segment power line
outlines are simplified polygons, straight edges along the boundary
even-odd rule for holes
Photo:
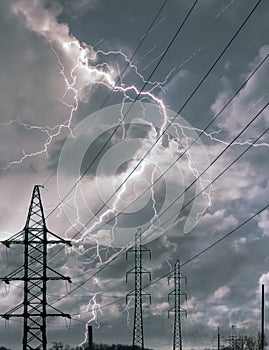
[[[252,215],[247,219],[242,222],[236,227],[232,230],[230,231],[219,239],[214,242],[206,248],[199,252],[189,259],[182,263],[181,267],[183,267],[190,263],[211,249],[217,245],[237,231],[248,223],[263,212],[264,211],[269,208],[269,203],[261,209],[259,211]],[[158,282],[164,278],[166,278],[171,273],[169,270],[169,272],[165,274],[151,282],[144,286],[147,288]],[[122,297],[115,301],[101,306],[100,307],[99,309],[102,309],[108,307],[125,299],[125,297]]]
[[[195,255],[194,256],[183,263],[182,266],[184,266],[205,253],[221,242],[228,237],[241,228],[246,224],[259,215],[265,210],[269,207],[269,204],[268,204],[265,206],[257,212],[250,217],[244,221],[234,229],[226,234],[222,237],[203,250]]]
[[[171,120],[168,125],[158,137],[148,150],[129,174],[121,183],[113,193],[98,210],[95,215],[98,215],[100,212],[115,195],[124,185],[141,164],[149,153],[150,153],[155,146],[164,135],[165,133],[192,98],[203,83],[214,68],[217,64],[223,55],[232,43],[241,30],[247,22],[258,6],[262,0],[259,0],[255,6],[241,25],[228,43],[222,51],[221,53],[210,68],[196,87],[174,117]],[[71,189],[63,199],[64,201],[68,195],[69,195],[76,185],[86,173],[89,169],[93,163],[90,164],[90,165]],[[106,142],[101,150],[95,158],[94,161],[95,161],[107,144]],[[110,137],[108,142],[110,141],[119,126],[115,129]],[[85,224],[88,225],[92,220],[92,218]],[[191,13],[189,12],[187,16]],[[56,206],[55,208],[55,209],[59,206]],[[126,118],[126,115],[128,112],[125,115]]]
[[[243,89],[253,76],[266,61],[269,56],[269,52],[263,59],[256,67],[248,77],[232,96],[225,104],[209,123],[198,135],[184,150],[174,162],[158,177],[154,180],[155,181],[148,186],[140,195],[136,197],[134,201],[127,206],[124,210],[126,210],[136,202],[155,185],[156,185],[163,176],[175,165],[177,161],[181,159],[191,147],[205,132],[217,119],[222,113],[229,105],[242,89]],[[102,225],[99,229],[103,227],[105,224],[109,223],[120,216],[121,214],[122,213],[118,213],[107,221],[104,225]]]
[[[88,278],[88,279],[84,281],[72,291],[70,292],[72,293],[76,290],[80,288],[80,286],[81,286],[86,283],[107,267],[111,262],[115,260],[124,253],[125,250],[122,250],[120,254],[114,256],[113,259],[106,264],[102,266],[103,267]],[[209,186],[219,178],[225,172],[241,158],[252,146],[253,145],[249,145],[246,150],[245,150],[224,169],[208,186]],[[258,136],[254,142],[254,144],[262,137],[264,136],[267,131],[268,133],[269,128],[267,128],[259,137]],[[195,197],[190,201],[185,206],[189,205],[191,201],[193,201]],[[198,196],[201,192],[197,194],[195,195]],[[183,266],[186,264],[185,263],[181,265]],[[64,297],[60,299],[60,300],[64,298]],[[168,219],[171,220],[171,218]],[[255,118],[257,115],[254,117]]]
[[[226,166],[224,170],[215,177],[207,187],[211,186],[217,179],[221,176],[233,165],[260,139],[268,132],[269,128],[269,127],[261,133],[253,142],[253,144],[251,144],[239,155],[227,166]],[[228,234],[229,235],[231,234],[259,214],[261,212],[259,212],[254,216],[252,217],[247,221],[241,224],[241,226],[236,228],[232,232]],[[256,117],[262,113],[269,103],[264,107],[262,108],[258,114],[256,114],[252,121],[256,119]],[[201,191],[191,200],[183,207],[187,207],[196,197],[202,193],[202,191]],[[85,281],[82,283],[84,284],[99,273],[101,271],[97,271],[95,274],[90,277]],[[122,252],[121,254],[114,256],[113,260],[114,260],[124,253]],[[107,265],[104,265],[102,270],[107,267],[108,263]],[[220,241],[224,239],[228,235],[226,235]],[[186,263],[186,262],[182,264],[183,267]],[[266,209],[267,207],[266,205],[266,208],[262,209],[262,211]],[[200,255],[204,252],[202,252],[198,254]],[[171,221],[171,218],[167,219]],[[207,248],[205,251],[209,250]],[[77,289],[80,287],[78,285]],[[218,243],[214,243],[214,245]]]
[[[264,136],[266,132],[268,132],[269,128],[268,128],[258,137],[257,137],[255,141],[251,144],[234,160],[227,166],[225,168],[218,176],[209,183],[203,191],[201,191],[190,201],[185,205],[182,209],[186,207],[199,195],[206,189],[210,186],[233,165],[255,144],[258,140]],[[269,102],[251,119],[251,120],[241,131],[225,148],[210,164],[209,167],[213,165],[234,142],[260,115],[268,106]],[[97,271],[89,277],[78,286],[69,293],[66,295],[68,295],[78,289],[83,285],[93,278],[102,271],[110,264],[119,257],[125,253],[128,248],[126,246],[117,254]],[[170,206],[174,205],[175,203],[184,192],[183,192],[165,209],[168,210]],[[195,180],[185,191],[187,191],[195,181],[196,181],[201,177],[203,173],[201,173]],[[143,233],[150,227],[148,227],[141,232]],[[171,216],[167,221],[169,222],[171,220]],[[63,297],[55,302],[61,300],[65,297]],[[165,213],[163,212],[159,217]],[[175,214],[174,213],[172,217],[176,215]]]
[[[155,219],[151,223],[147,228],[143,229],[143,232],[146,232],[152,224],[153,224],[163,215],[193,186],[203,175],[217,160],[221,158],[221,157],[234,143],[247,129],[264,111],[268,107],[269,103],[268,101],[259,111],[241,131],[232,139],[229,143],[218,155],[195,179],[180,195],[176,197],[174,201]],[[181,208],[181,210],[185,209],[191,202],[207,189],[221,176],[245,154],[253,145],[267,133],[268,127],[264,132],[253,141],[253,143],[249,144],[247,148],[228,166],[213,180],[205,187],[198,193],[186,204]],[[176,213],[165,222],[170,222],[171,218],[178,215],[178,213]]]
[[[130,204],[126,206],[124,210],[126,210],[136,202],[146,193],[157,183],[158,183],[161,178],[175,165],[177,161],[181,159],[191,147],[205,132],[217,119],[222,113],[230,104],[233,100],[246,85],[254,75],[262,66],[267,60],[269,56],[269,53],[268,53],[250,74],[247,78],[236,91],[228,100],[221,109],[207,125],[190,144],[184,150],[174,162],[158,177],[138,196]],[[103,225],[102,225],[97,229],[100,229],[117,218],[122,214],[120,213],[119,213],[114,216],[106,221]],[[76,210],[73,206],[67,203],[64,204],[67,205]],[[82,212],[83,215],[88,216],[87,214],[83,213]]]
[[[197,3],[198,1],[199,0],[195,0],[192,6],[186,15],[183,21],[179,27],[176,33],[173,37],[163,54],[159,60],[156,66],[152,72],[147,80],[147,81],[150,80],[157,68],[160,64],[169,50],[176,38],[180,32],[183,26],[186,22]],[[46,218],[48,218],[63,202],[66,198],[72,191],[78,182],[83,178],[97,158],[109,142],[113,136],[114,132],[112,134],[98,153],[97,155],[84,172],[63,198],[52,211],[48,214]],[[135,170],[136,170],[137,166],[136,167],[114,192],[114,194],[105,202],[107,203],[119,190],[122,186],[128,179]],[[95,213],[95,216],[103,209],[105,204]],[[73,237],[72,239],[73,239],[78,236],[81,231],[80,229]],[[62,249],[58,249],[60,250],[54,254],[50,259],[57,255]],[[139,93],[140,94],[146,85],[146,82]],[[118,124],[118,125],[114,131],[118,129],[120,125],[121,124]],[[86,226],[90,223],[90,219],[86,224]],[[126,116],[128,112],[124,115]],[[157,143],[159,139],[158,139],[156,143],[155,144]]]
[[[165,133],[171,124],[173,123],[177,116],[186,106],[206,79],[211,72],[220,60],[221,58],[230,46],[234,40],[248,21],[262,0],[259,0],[239,27],[233,36],[226,45],[205,75],[203,77],[196,87],[182,106],[177,113],[168,124],[168,125],[152,145],[146,153],[132,170],[126,178],[122,181],[120,185],[113,193],[105,203],[99,209],[96,213],[96,216],[105,206],[122,187],[128,180],[135,171],[158,142]],[[58,204],[48,216],[50,216],[57,208],[61,204],[64,199],[65,201],[66,195],[62,201]],[[76,183],[83,177],[88,170],[92,163],[91,163],[87,169]],[[80,230],[74,235],[73,239],[82,231]],[[92,217],[86,224],[85,227],[92,221]],[[192,8],[184,19],[191,13]],[[67,193],[69,194],[73,189],[73,188]],[[196,2],[193,4],[196,5]]]
[[[222,51],[221,53],[209,70],[200,82],[187,100],[181,108],[178,113],[179,114],[199,88],[212,70],[218,62],[222,56],[231,44],[235,38],[249,19],[250,17],[253,13],[262,0],[259,0],[246,18],[228,43]],[[109,263],[103,266],[104,267],[98,271],[100,272],[107,266],[116,258],[120,255],[118,255],[114,257],[112,261],[109,261]],[[138,164],[133,170],[131,173],[125,180],[126,181],[135,170],[138,166]],[[145,157],[145,156],[140,160],[139,164],[142,162]],[[79,230],[76,235],[72,238],[75,238],[80,232]],[[175,115],[175,116],[172,120],[171,124],[176,117],[178,115]],[[154,144],[153,146],[158,142],[159,138],[158,138]],[[86,280],[83,284],[85,284],[91,277],[90,278]],[[55,253],[53,257],[57,254],[60,250],[59,251]],[[74,291],[79,288],[77,286]],[[90,219],[86,225],[90,222]],[[153,148],[152,146],[150,150]],[[57,207],[53,208],[56,209]],[[52,212],[48,215],[49,216]],[[124,253],[124,251],[121,252]],[[98,273],[94,274],[95,275]]]
[[[183,153],[181,153],[179,157],[166,169],[162,175],[161,175],[156,179],[155,179],[153,183],[131,203],[125,208],[125,210],[129,208],[134,203],[138,200],[159,181],[162,177],[164,175],[173,167],[175,163],[183,157],[183,156],[191,147],[205,132],[217,119],[233,100],[238,94],[246,85],[254,75],[261,67],[267,60],[269,56],[269,52],[255,68],[250,74],[247,78],[236,91],[228,100],[221,109],[207,125],[191,143],[187,148],[185,148]],[[121,215],[121,213],[119,213],[114,216],[108,220],[107,220],[105,224],[98,228],[100,229],[106,224],[109,223]],[[86,225],[88,225],[89,221],[88,221]],[[79,230],[78,235],[80,232]]]
[[[217,180],[232,166],[254,145],[258,141],[269,131],[269,127],[265,129],[262,134],[257,137],[253,142],[252,144],[251,144],[238,156],[222,171],[215,177],[213,181],[202,190],[198,193],[189,201],[182,207],[182,210],[186,208],[193,200],[201,194],[208,188]]]
[[[219,240],[215,242],[204,250],[193,257],[184,263],[183,263],[182,267],[196,258],[203,254],[210,249],[219,243],[227,237],[233,233],[251,220],[258,215],[268,207],[268,205],[262,209],[257,213],[241,224],[236,228],[224,236]],[[241,157],[252,145],[248,145],[250,146],[239,156]],[[259,137],[260,138],[264,135],[267,130]],[[222,171],[221,175],[218,175],[218,179],[223,173]],[[233,161],[233,165],[235,162],[236,161]],[[165,277],[164,275],[162,278]],[[155,283],[156,281],[152,282]],[[255,140],[254,144],[256,142]],[[215,178],[214,182],[216,180]],[[101,308],[103,307],[102,305]],[[110,304],[111,306],[111,303]]]
[[[250,121],[229,143],[218,155],[195,179],[180,195],[176,197],[174,201],[159,215],[159,217],[166,213],[166,211],[170,209],[171,205],[172,206],[187,192],[205,173],[217,160],[221,158],[221,157],[234,143],[244,132],[262,113],[267,107],[268,107],[269,103],[268,101],[260,110]],[[201,194],[206,189],[204,189],[198,194]],[[266,129],[266,132],[262,133],[261,138],[267,131]],[[149,226],[143,231],[145,232],[150,226]],[[246,149],[248,150],[252,145]],[[205,187],[208,188],[209,184]],[[211,180],[210,185],[211,185],[212,181]],[[157,220],[156,218],[155,221]]]
[[[83,173],[63,198],[56,206],[47,216],[47,218],[53,214],[74,189],[76,186],[86,174],[98,158],[105,148],[109,143],[119,128],[126,117],[131,108],[130,107],[119,124],[115,127],[113,131],[107,140],[98,152],[97,154]],[[138,95],[137,95],[133,104],[137,101],[143,90],[146,87],[147,83],[151,78],[161,63],[171,47],[176,39],[182,28],[191,14],[198,1],[199,0],[195,0],[192,6],[186,15],[183,21],[176,32],[158,61],[156,65],[144,84]],[[97,216],[104,207],[107,203],[122,187],[139,165],[144,159],[148,153],[141,159],[138,165],[134,168],[130,174],[121,184],[114,192],[113,194],[96,213]],[[154,144],[155,146],[160,139],[159,137]]]
[[[118,79],[116,81],[116,85],[120,82],[121,78],[121,76],[125,73],[128,68],[139,50],[143,44],[145,40],[155,24],[156,21],[160,15],[166,5],[168,0],[165,0],[157,12],[150,25],[146,31],[143,35],[140,41],[132,55],[129,61],[119,75]],[[113,91],[114,90],[110,90],[106,97],[103,101],[98,109],[100,111],[104,106],[106,102],[107,102]],[[54,170],[46,180],[43,184],[44,187],[56,172],[56,170]],[[90,123],[86,130],[84,131],[86,132],[90,126]],[[96,118],[98,114],[97,114],[94,119]]]

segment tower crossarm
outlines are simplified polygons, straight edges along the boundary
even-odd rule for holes
[[[168,293],[168,303],[170,300],[170,296],[175,296],[173,297],[180,296],[178,297],[184,296],[185,298],[185,302],[187,299],[187,294],[184,292],[180,290],[178,293],[174,288],[174,290]]]
[[[183,313],[187,318],[187,310],[183,309],[185,308],[179,307],[177,311],[180,311],[178,312]],[[170,313],[174,313],[176,312],[176,308],[174,307],[173,307],[169,309],[168,312],[168,318],[170,317]]]
[[[57,239],[55,240],[51,240],[51,239],[47,242],[50,244],[61,244],[59,243],[65,244],[71,247],[72,245],[72,241],[70,240],[66,240],[62,238],[56,234],[48,230],[48,234]]]
[[[126,303],[128,303],[129,298],[135,297],[136,295],[136,291],[134,288],[134,290],[126,294]],[[149,298],[150,305],[151,303],[151,294],[144,290],[142,290],[140,296],[142,297],[140,298],[147,297]]]
[[[23,267],[19,267],[19,268],[9,274],[5,276],[0,278],[0,281],[2,281],[8,284],[10,282],[8,281],[21,280],[22,277],[18,275],[21,273],[22,274],[24,270],[24,268]]]
[[[136,274],[137,272],[135,268],[131,268],[131,269],[127,271],[126,276],[126,283],[128,280],[128,276],[131,274]],[[151,282],[151,273],[147,270],[143,268],[141,268],[140,271],[141,274],[147,274],[149,275],[149,279]]]

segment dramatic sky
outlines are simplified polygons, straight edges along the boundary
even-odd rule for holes
[[[133,243],[134,232],[141,226],[143,243],[152,253],[152,260],[145,253],[143,266],[152,273],[152,284],[146,288],[152,297],[152,305],[145,297],[143,306],[145,346],[170,350],[172,342],[173,317],[167,318],[168,309],[173,307],[173,298],[168,305],[167,296],[174,286],[165,277],[179,258],[182,264],[182,274],[187,277],[187,285],[181,285],[188,298],[187,302],[182,299],[182,307],[188,311],[188,318],[182,317],[183,344],[187,348],[215,347],[218,325],[225,340],[234,324],[237,334],[256,334],[260,326],[260,297],[261,283],[269,293],[269,209],[255,215],[268,204],[269,182],[268,176],[269,122],[268,99],[269,83],[268,0],[261,1],[219,60],[219,56],[256,5],[257,0],[199,0],[173,42],[171,41],[182,24],[193,2],[189,0],[168,0],[158,17],[152,23],[164,0],[12,0],[0,2],[0,237],[4,241],[24,227],[34,184],[45,185],[41,192],[48,228],[63,238],[73,239],[73,249],[58,251],[57,247],[49,247],[49,265],[72,278],[72,294],[64,282],[49,282],[48,302],[72,316],[71,328],[67,328],[63,318],[48,320],[48,340],[78,345],[83,342],[86,322],[93,324],[95,342],[130,344],[132,340],[133,300],[126,306],[124,296],[134,288],[133,275],[125,282],[125,273],[134,266],[134,254],[128,254],[128,262],[122,250]],[[21,347],[22,319],[11,319],[8,325],[0,318],[0,343],[15,350]],[[22,301],[22,282],[12,282],[9,288],[0,282],[0,312],[4,314]],[[16,246],[7,251],[1,246],[1,277],[5,276],[22,264],[22,247]],[[232,233],[203,254],[194,257],[230,232]],[[252,216],[252,220],[233,232],[237,227]],[[201,131],[217,116],[202,136]],[[146,274],[143,281],[145,286],[149,283]],[[226,168],[225,173],[213,181]],[[269,335],[269,322],[266,328]]]

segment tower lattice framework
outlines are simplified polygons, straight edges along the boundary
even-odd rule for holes
[[[1,278],[0,280],[8,284],[12,281],[23,281],[24,285],[24,295],[22,303],[5,313],[0,315],[7,320],[11,317],[19,317],[23,318],[23,341],[22,339],[23,350],[45,350],[47,343],[46,324],[48,316],[55,317],[59,316],[71,318],[69,314],[63,313],[56,308],[47,303],[47,282],[53,280],[66,280],[71,283],[70,277],[66,277],[48,266],[47,260],[48,244],[67,244],[71,246],[71,242],[64,240],[47,229],[39,188],[43,186],[36,185],[34,187],[26,223],[24,229],[7,240],[0,242],[8,248],[14,244],[22,244],[24,247],[24,262],[22,266],[6,276]]]
[[[151,251],[145,247],[141,243],[141,228],[135,235],[135,243],[134,247],[128,250],[126,254],[126,258],[128,257],[128,253],[135,253],[135,266],[127,272],[126,277],[126,282],[127,282],[129,274],[134,274],[135,278],[135,289],[126,295],[126,304],[129,297],[134,297],[135,306],[134,311],[133,334],[133,349],[144,349],[144,342],[143,319],[143,312],[142,308],[143,296],[148,296],[151,303],[151,298],[149,293],[143,291],[143,274],[148,274],[151,281],[151,273],[142,267],[142,254],[146,252],[148,253],[151,259]]]
[[[184,296],[186,300],[188,298],[187,297],[186,293],[182,292],[181,287],[181,280],[184,279],[186,284],[186,277],[182,276],[181,273],[180,261],[178,259],[175,264],[174,269],[172,273],[168,278],[168,283],[170,279],[173,279],[174,285],[174,290],[169,293],[168,296],[168,303],[170,300],[170,295],[174,296],[174,307],[169,310],[168,313],[168,318],[170,314],[170,312],[174,312],[174,320],[173,341],[173,350],[182,350],[182,335],[181,318],[181,314],[184,313],[187,315],[186,311],[181,307],[181,297]]]

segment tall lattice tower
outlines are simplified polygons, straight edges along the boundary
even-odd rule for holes
[[[168,318],[170,313],[170,312],[174,312],[174,322],[173,343],[173,350],[182,350],[182,338],[181,317],[181,313],[183,312],[187,315],[186,311],[181,307],[181,297],[183,296],[187,299],[186,293],[182,292],[181,287],[181,279],[184,279],[186,284],[186,277],[185,277],[181,275],[180,266],[180,261],[178,260],[175,265],[172,273],[168,278],[168,284],[171,278],[174,282],[174,290],[169,293],[168,296],[168,302],[170,301],[169,299],[170,295],[174,295],[174,307],[169,310],[168,313]]]
[[[24,247],[24,261],[23,266],[6,276],[0,279],[6,283],[17,280],[24,282],[24,297],[22,303],[0,316],[8,320],[11,317],[19,317],[23,318],[23,350],[46,350],[47,339],[46,332],[46,320],[48,316],[54,317],[59,316],[71,318],[69,314],[65,314],[47,303],[47,282],[51,280],[66,280],[71,283],[70,277],[66,277],[56,271],[47,265],[47,250],[49,244],[67,244],[71,246],[71,242],[64,240],[47,229],[41,200],[39,187],[43,186],[35,185],[33,192],[31,202],[26,222],[24,229],[9,239],[0,243],[8,247],[13,244],[22,244]]]
[[[142,266],[142,254],[145,252],[149,253],[149,257],[151,258],[151,254],[150,250],[144,247],[141,243],[141,229],[139,229],[135,236],[135,243],[134,247],[128,250],[126,254],[126,258],[128,257],[128,253],[135,252],[135,266],[127,272],[126,277],[126,283],[128,280],[128,274],[135,274],[135,289],[126,295],[126,303],[128,302],[128,298],[134,296],[135,300],[134,318],[133,329],[133,349],[144,349],[144,341],[143,324],[142,299],[144,295],[149,296],[151,303],[151,298],[149,293],[143,291],[143,283],[142,278],[143,274],[148,274],[151,281],[151,275],[149,271],[145,270]]]

